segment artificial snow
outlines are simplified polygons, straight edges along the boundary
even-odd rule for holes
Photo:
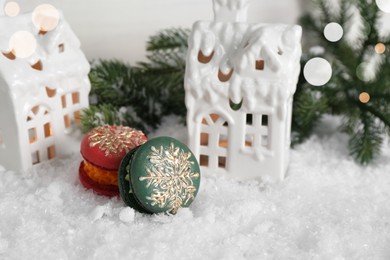
[[[126,207],[122,209],[119,214],[119,219],[124,222],[130,222],[134,221],[135,216],[135,212],[132,208],[128,207]]]
[[[341,259],[390,259],[390,146],[384,147],[382,155],[375,164],[365,167],[358,166],[348,154],[347,137],[334,131],[327,120],[317,135],[291,151],[291,161],[288,175],[284,182],[270,184],[259,181],[239,181],[209,172],[203,172],[200,192],[190,208],[182,209],[175,215],[144,215],[127,208],[119,198],[107,199],[83,188],[78,179],[78,169],[81,157],[76,146],[74,156],[44,163],[37,166],[26,176],[7,171],[0,166],[0,259]],[[169,135],[185,141],[186,128],[172,118],[168,118],[155,135]]]

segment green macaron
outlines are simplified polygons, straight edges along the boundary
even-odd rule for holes
[[[188,147],[174,138],[166,137],[159,137],[149,140],[144,144],[135,148],[126,154],[121,163],[118,174],[118,181],[121,197],[125,204],[140,212],[151,214],[165,212],[175,214],[180,207],[188,207],[194,200],[198,192],[201,178],[199,165],[195,157]]]

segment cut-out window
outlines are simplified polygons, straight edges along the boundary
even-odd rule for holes
[[[15,60],[16,58],[16,57],[12,51],[11,51],[7,53],[3,52],[2,53],[5,57],[11,60]]]
[[[55,158],[56,154],[55,150],[55,146],[53,145],[49,146],[47,149],[48,159],[52,159]]]
[[[39,106],[35,106],[30,110],[36,115],[37,115],[39,111]]]
[[[38,33],[38,34],[43,36],[44,35],[48,33],[48,31],[41,29],[40,29]]]
[[[214,51],[208,56],[204,55],[202,51],[200,50],[198,53],[198,61],[201,63],[205,64],[209,63],[212,59],[214,55]]]
[[[200,142],[201,145],[204,146],[208,146],[209,144],[209,134],[207,133],[201,133]]]
[[[219,139],[218,143],[219,147],[227,148],[228,146],[228,139],[227,135],[221,134],[219,135]]]
[[[270,137],[270,124],[271,116],[264,114],[246,114],[246,124],[245,133],[243,137],[244,140],[242,145],[248,149],[255,148],[264,147],[270,149],[271,144]]]
[[[205,155],[200,155],[200,166],[208,166],[209,164],[209,156]]]
[[[218,121],[216,120],[218,120],[220,116],[217,114],[211,114],[210,116],[212,120],[214,123]]]
[[[256,70],[264,70],[265,66],[265,61],[263,60],[256,60]]]
[[[48,97],[50,97],[50,98],[55,96],[56,94],[56,89],[52,89],[52,88],[46,86],[46,92]]]
[[[243,102],[243,98],[240,103],[237,103],[239,104],[233,102],[233,101],[229,99],[229,104],[232,110],[237,111],[241,109]]]
[[[221,168],[225,168],[226,166],[226,157],[224,156],[219,156],[218,159],[218,167]]]
[[[253,114],[247,114],[246,117],[246,124],[249,125],[253,125]]]
[[[221,82],[225,82],[229,81],[233,74],[234,70],[235,69],[231,69],[229,73],[228,74],[224,74],[220,69],[218,73],[218,78]]]
[[[281,48],[278,48],[278,53],[277,51],[278,55],[283,55],[284,52],[283,51]]]
[[[268,123],[269,120],[268,115],[262,115],[262,124],[261,122],[262,126],[268,126],[269,122]]]
[[[62,43],[58,45],[58,47],[59,53],[63,53],[65,51],[65,47],[64,43]]]
[[[61,98],[62,104],[62,108],[66,108],[67,106],[66,96],[64,94]]]
[[[30,144],[37,142],[37,132],[36,128],[31,128],[28,130],[29,140]]]
[[[264,136],[263,134],[261,141],[261,145],[264,147],[268,147],[268,136]]]
[[[70,128],[73,126],[71,125],[76,125],[81,123],[81,117],[80,96],[80,92],[70,92],[61,96],[61,101],[63,112],[64,118],[65,128]]]
[[[38,60],[35,64],[31,65],[32,68],[36,70],[41,71],[43,70],[43,65],[41,61],[42,60]]]
[[[72,93],[72,100],[73,104],[78,104],[80,101],[80,96],[79,92],[76,92]]]
[[[220,117],[218,114],[210,114],[207,118],[203,118],[202,121],[202,125],[209,125],[209,122],[211,125],[217,122]]]
[[[34,153],[33,151],[31,155],[32,159],[32,164],[34,165],[39,163],[40,162],[40,158],[39,151],[35,151]]]
[[[248,147],[253,147],[254,139],[254,135],[252,134],[246,134],[245,137],[245,146]]]
[[[71,127],[71,123],[70,116],[68,115],[64,115],[64,122],[65,128],[70,128]]]
[[[52,128],[50,123],[49,122],[45,124],[44,127],[44,132],[45,138],[51,137],[52,135]]]
[[[74,123],[76,124],[80,124],[81,123],[80,116],[80,111],[75,111],[74,114]]]

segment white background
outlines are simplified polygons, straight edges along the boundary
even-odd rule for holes
[[[49,3],[62,10],[67,20],[82,42],[82,48],[89,59],[107,58],[108,59],[115,58],[131,62],[142,60],[145,55],[145,43],[150,35],[162,29],[174,27],[190,28],[195,20],[213,20],[212,0],[95,0],[12,0],[19,3],[22,12],[32,11],[34,7],[42,3]],[[273,22],[294,23],[299,15],[298,0],[252,0],[249,13],[249,22]]]
[[[82,48],[89,60],[102,59],[118,59],[133,63],[145,59],[145,43],[150,36],[160,30],[175,27],[190,28],[196,20],[213,20],[212,0],[6,0],[6,2],[13,1],[19,3],[22,12],[30,12],[41,3],[49,3],[62,10],[66,19],[82,42]],[[250,0],[249,21],[254,22],[296,23],[303,9],[311,0]],[[382,24],[386,28],[386,32],[390,33],[390,15],[386,14]]]

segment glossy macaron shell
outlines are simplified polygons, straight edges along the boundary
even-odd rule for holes
[[[180,207],[187,207],[192,203],[198,192],[200,181],[200,169],[197,161],[195,157],[188,147],[175,139],[168,137],[160,137],[148,141],[127,157],[128,164],[126,165],[126,169],[129,173],[129,190],[132,193],[127,192],[120,188],[121,197],[123,192],[128,201],[128,205],[136,204],[145,211],[151,213],[169,212],[174,214]],[[122,162],[119,179],[123,180],[123,173],[126,162]]]
[[[81,143],[81,147],[80,151],[84,159],[93,165],[109,170],[118,170],[121,161],[128,151],[146,142],[147,140],[146,136],[140,131],[132,128],[121,126],[107,126],[109,125],[97,127],[86,134]]]
[[[121,198],[125,203],[128,206],[142,213],[147,213],[151,214],[153,213],[149,211],[144,208],[143,207],[137,199],[133,192],[132,191],[132,187],[130,181],[130,165],[132,164],[132,160],[136,151],[137,151],[139,147],[135,148],[129,152],[127,154],[123,159],[120,165],[120,167],[118,173],[118,184]]]

